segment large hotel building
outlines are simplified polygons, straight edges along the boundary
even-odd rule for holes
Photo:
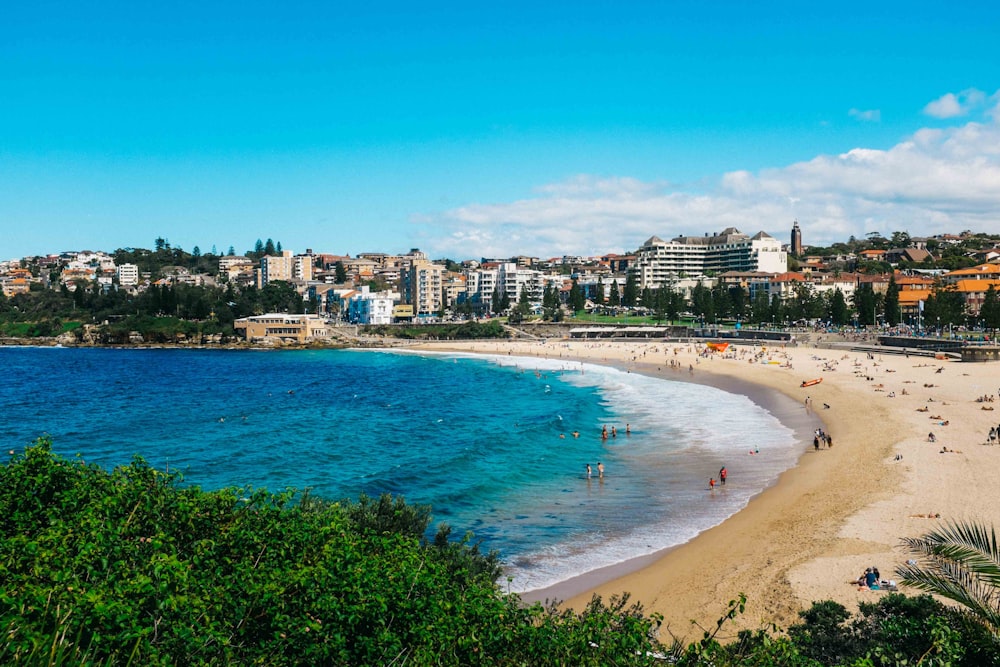
[[[680,277],[692,277],[731,271],[781,273],[787,271],[787,253],[777,239],[761,231],[752,238],[734,228],[728,228],[719,234],[700,236],[682,236],[666,241],[654,236],[645,242],[635,253],[635,263],[628,269],[635,274],[640,288],[654,288],[663,286]]]

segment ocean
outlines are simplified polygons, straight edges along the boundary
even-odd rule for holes
[[[157,468],[183,472],[184,482],[205,488],[240,487],[304,490],[331,500],[389,493],[432,507],[433,527],[445,521],[458,537],[470,530],[483,548],[498,550],[507,566],[505,588],[519,593],[547,587],[579,575],[680,544],[736,512],[795,462],[802,449],[795,433],[745,396],[694,383],[663,380],[598,365],[531,358],[339,350],[251,351],[147,349],[4,348],[0,348],[0,442],[4,451],[19,450],[42,434],[52,435],[55,451],[107,467],[126,464],[137,454]],[[729,471],[728,485],[709,491],[708,482],[724,465]],[[601,438],[602,427],[616,430],[616,437]],[[603,481],[596,473],[599,461],[606,470]]]

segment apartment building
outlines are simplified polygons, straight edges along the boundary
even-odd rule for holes
[[[445,306],[449,308],[453,308],[458,304],[464,300],[467,289],[467,277],[462,273],[450,271],[444,271],[442,278],[442,293]]]
[[[311,255],[295,255],[290,251],[283,251],[280,256],[265,256],[261,258],[258,274],[258,289],[273,281],[284,281],[288,282],[295,281],[307,282],[313,280],[313,259]]]
[[[139,284],[139,269],[137,265],[129,263],[125,263],[116,266],[116,276],[118,284],[123,287],[133,287]]]
[[[403,275],[403,300],[414,307],[415,316],[419,318],[433,315],[440,311],[443,301],[442,283],[443,267],[428,261],[419,259],[413,261],[408,270]]]
[[[782,273],[787,271],[787,253],[778,240],[761,231],[752,238],[734,228],[729,228],[718,234],[699,237],[681,236],[665,242],[654,235],[635,252],[635,261],[628,270],[636,276],[640,288],[652,288],[659,287],[682,275],[703,275],[707,273],[723,273],[728,271]]]

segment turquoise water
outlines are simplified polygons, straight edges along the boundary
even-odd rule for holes
[[[294,486],[333,500],[387,492],[433,506],[434,525],[446,521],[459,536],[468,530],[505,558],[513,591],[541,588],[588,571],[678,544],[729,516],[794,463],[800,448],[792,431],[745,397],[703,386],[655,379],[598,366],[534,359],[405,354],[373,351],[247,351],[0,348],[4,382],[0,384],[0,441],[4,450],[19,449],[45,432],[52,435],[55,450],[109,467],[124,464],[138,453],[156,467],[182,471],[186,482],[208,488],[246,485],[275,491]],[[730,470],[728,487],[709,493],[706,483],[724,465]],[[601,428],[616,426],[618,437],[601,440]],[[607,468],[604,481],[597,479],[597,461]],[[595,467],[594,478],[586,479],[586,463]]]

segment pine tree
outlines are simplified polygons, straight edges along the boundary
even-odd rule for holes
[[[635,307],[638,296],[638,287],[636,277],[634,273],[628,273],[626,279],[623,295],[623,302],[624,306],[631,308]]]
[[[576,313],[585,310],[585,300],[582,290],[578,284],[576,278],[573,278],[569,294],[568,304],[572,311]]]
[[[979,315],[982,321],[984,328],[995,330],[1000,329],[1000,295],[992,283],[985,294],[982,306]]]
[[[894,326],[900,323],[899,288],[895,280],[894,273],[890,278],[884,300],[886,321],[890,326]]]
[[[609,301],[610,305],[617,308],[621,306],[621,297],[618,286],[617,280],[613,279],[611,283],[610,290]]]

